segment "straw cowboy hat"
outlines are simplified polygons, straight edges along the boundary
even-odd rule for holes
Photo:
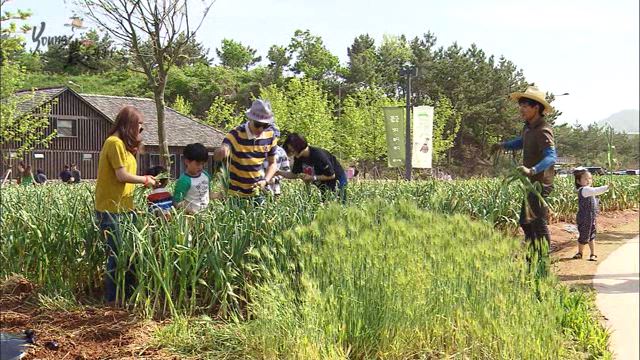
[[[538,102],[544,106],[543,114],[549,114],[554,111],[553,107],[546,101],[544,92],[540,91],[537,87],[533,86],[528,86],[524,92],[515,92],[510,94],[510,98],[515,101],[518,102],[521,98],[525,98],[533,100]]]
[[[254,100],[250,109],[246,113],[247,118],[261,123],[270,124],[274,124],[274,115],[269,102],[259,99]]]

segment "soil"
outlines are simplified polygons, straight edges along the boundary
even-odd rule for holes
[[[18,335],[27,329],[35,330],[36,337],[35,346],[31,347],[23,359],[69,359],[73,360],[96,359],[173,359],[177,358],[148,346],[153,332],[160,325],[152,321],[139,320],[125,310],[116,308],[86,306],[71,310],[39,307],[35,304],[37,295],[35,287],[24,278],[14,276],[4,281],[0,286],[0,331]],[[51,349],[51,342],[56,342],[59,346],[56,350]]]
[[[599,214],[597,220],[597,234],[594,246],[598,261],[589,261],[589,247],[585,247],[582,259],[577,260],[571,259],[577,252],[577,233],[568,232],[565,227],[572,224],[562,222],[550,225],[552,244],[552,269],[559,279],[568,286],[592,289],[592,281],[599,263],[605,259],[614,250],[628,240],[638,235],[640,230],[640,222],[639,211],[635,210],[618,211]]]
[[[149,345],[153,332],[162,324],[149,320],[140,320],[123,309],[109,307],[83,306],[79,308],[67,310],[37,306],[37,289],[24,278],[14,276],[0,283],[0,331],[19,334],[26,329],[33,329],[36,333],[36,345],[30,349],[24,359],[175,359],[178,358]],[[551,225],[553,269],[561,281],[571,286],[584,287],[591,287],[593,275],[599,262],[626,240],[636,236],[639,230],[639,210],[627,210],[602,214],[598,218],[598,227],[599,233],[596,239],[596,253],[599,257],[597,262],[588,261],[588,249],[583,260],[574,260],[570,258],[576,253],[578,235],[566,230],[572,224],[562,222]],[[49,341],[56,341],[59,345],[58,350],[49,350],[46,345]]]

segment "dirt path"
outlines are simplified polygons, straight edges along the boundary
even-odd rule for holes
[[[638,292],[640,260],[639,255],[639,237],[636,236],[611,253],[608,258],[599,265],[593,282],[597,293],[596,303],[599,309],[605,317],[607,327],[611,328],[611,349],[616,359],[623,360],[627,359],[632,360],[640,358],[640,347],[638,342],[640,318],[639,314],[640,298]]]
[[[629,271],[619,272],[614,264],[618,262],[625,265],[637,265],[638,257],[638,244],[637,239],[640,229],[640,220],[638,210],[628,210],[624,211],[602,214],[598,218],[598,232],[595,245],[595,252],[598,256],[598,261],[588,261],[588,247],[583,259],[577,260],[571,259],[577,251],[577,234],[571,233],[566,230],[568,223],[559,223],[551,226],[553,244],[559,248],[553,254],[553,270],[561,281],[567,285],[573,287],[598,290],[596,303],[601,313],[600,318],[603,325],[612,330],[610,349],[615,355],[617,359],[637,359],[638,346],[637,335],[627,329],[637,329],[638,323],[638,297],[637,266],[635,270],[635,280],[620,276],[630,276]],[[625,255],[635,256],[635,261],[629,261]],[[620,283],[624,284],[622,293],[620,289]],[[635,309],[635,314],[629,313],[630,309]],[[631,289],[624,290],[626,285],[630,285]],[[630,244],[636,248],[627,249]],[[635,238],[635,243],[628,241]],[[630,347],[625,344],[635,345]]]
[[[557,248],[552,255],[553,261],[552,268],[554,272],[562,282],[569,286],[593,288],[592,281],[599,264],[607,258],[609,254],[627,241],[637,236],[639,232],[639,210],[627,210],[602,214],[598,215],[598,232],[595,245],[595,251],[598,256],[598,261],[587,261],[589,253],[587,247],[584,258],[580,260],[571,259],[577,251],[577,233],[571,233],[566,230],[568,223],[558,223],[550,226],[552,237],[552,245]]]

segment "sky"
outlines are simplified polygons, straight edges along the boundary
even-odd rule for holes
[[[552,93],[570,95],[558,97],[553,105],[563,113],[558,122],[589,124],[622,110],[639,108],[639,5],[637,0],[540,0],[533,2],[498,0],[475,1],[471,0],[398,0],[392,1],[368,0],[217,0],[198,33],[198,41],[211,49],[209,55],[213,57],[223,38],[235,39],[258,50],[258,54],[265,58],[270,45],[287,45],[296,29],[310,30],[312,34],[321,36],[327,48],[347,64],[347,49],[357,35],[368,33],[380,44],[384,35],[405,35],[410,39],[430,31],[438,38],[437,46],[449,47],[454,41],[465,48],[474,43],[488,54],[504,56],[522,69],[527,80]],[[71,0],[11,0],[5,9],[30,9],[34,13],[29,22],[35,26],[43,20],[47,23],[44,36],[70,34],[70,28],[63,26],[76,9]],[[191,0],[189,7],[196,17],[202,0]],[[31,42],[29,33],[27,43]]]

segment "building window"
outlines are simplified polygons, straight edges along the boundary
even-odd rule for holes
[[[56,122],[57,137],[76,137],[77,135],[76,120],[61,119],[57,119]]]
[[[149,166],[152,167],[159,165],[160,165],[160,155],[158,154],[150,154],[150,162]]]
[[[149,159],[150,159],[149,164],[150,167],[161,165],[161,158],[160,154],[155,154],[151,153]],[[174,154],[170,154],[170,160],[172,165],[174,165],[176,161],[176,155]]]
[[[86,154],[82,154],[82,160],[85,161],[91,161],[93,158],[93,154],[88,154],[84,153]]]

